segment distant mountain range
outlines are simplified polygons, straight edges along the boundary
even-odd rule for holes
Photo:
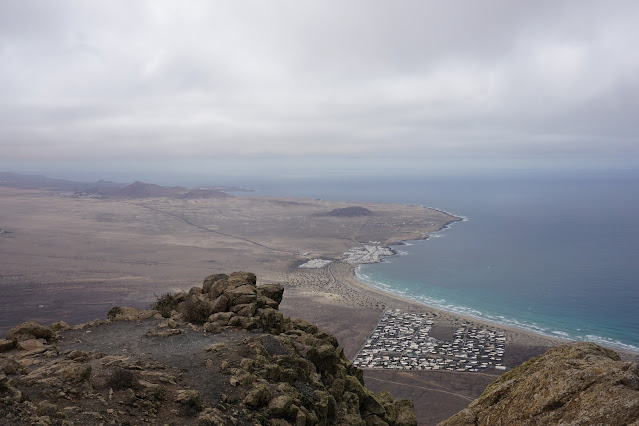
[[[9,172],[0,172],[0,186],[27,189],[38,189],[60,191],[94,195],[103,198],[145,198],[166,197],[184,199],[203,199],[232,197],[228,192],[249,192],[253,190],[243,188],[218,186],[204,189],[199,188],[193,189],[179,186],[169,187],[138,181],[129,184],[103,180],[95,182],[81,182],[51,178],[41,175],[25,175]]]

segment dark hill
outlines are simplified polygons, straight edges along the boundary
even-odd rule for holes
[[[174,197],[180,199],[200,199],[223,198],[233,197],[225,192],[208,189],[195,189],[184,193],[180,194]]]
[[[111,196],[117,198],[141,198],[164,197],[170,197],[188,191],[186,188],[180,187],[165,187],[158,185],[137,181],[129,185],[112,193]]]
[[[353,217],[372,216],[374,213],[368,209],[362,207],[356,206],[341,208],[334,209],[327,213],[321,215],[324,216],[341,217]]]

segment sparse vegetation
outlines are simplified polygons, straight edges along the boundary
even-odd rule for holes
[[[210,314],[210,309],[209,304],[201,300],[186,300],[184,307],[184,320],[191,323],[201,325],[207,322],[208,318]]]
[[[133,371],[126,369],[117,367],[109,375],[107,381],[107,385],[115,391],[127,389],[129,388],[134,389],[138,387],[138,377]]]
[[[159,311],[161,315],[165,318],[169,318],[172,312],[177,306],[177,302],[174,297],[171,293],[166,293],[161,296],[156,296],[157,300],[150,306],[152,310],[153,309]]]
[[[122,308],[117,306],[113,307],[108,311],[107,316],[110,319],[115,318],[117,315],[122,313]]]

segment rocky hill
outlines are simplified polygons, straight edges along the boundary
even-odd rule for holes
[[[228,198],[232,197],[230,194],[220,191],[209,189],[195,189],[178,195],[174,198],[183,199],[199,199],[222,198]]]
[[[535,358],[504,374],[487,388],[484,393],[467,408],[441,424],[446,426],[459,425],[549,425],[554,424],[577,425],[639,425],[639,370],[636,363],[623,362],[615,352],[590,343],[577,343],[557,347],[540,356]]]
[[[201,286],[186,292],[161,296],[151,311],[117,306],[110,310],[106,319],[71,327],[62,322],[46,326],[31,321],[14,327],[0,343],[0,418],[6,424],[80,425],[111,424],[290,425],[415,425],[416,421],[412,401],[394,400],[388,392],[375,394],[365,388],[362,373],[346,359],[335,338],[302,319],[290,320],[278,310],[284,287],[275,284],[256,286],[256,276],[247,272],[208,276]]]
[[[352,206],[350,207],[340,208],[334,209],[322,215],[325,216],[340,217],[353,217],[372,216],[374,213],[370,210],[366,208],[358,206]]]

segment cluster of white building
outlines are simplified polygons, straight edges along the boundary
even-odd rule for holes
[[[74,198],[102,198],[102,195],[94,193],[88,192],[77,191],[75,192],[62,192],[58,195],[62,196]]]
[[[506,340],[505,334],[494,330],[472,327],[465,324],[455,330],[452,341],[439,340],[428,336],[435,320],[425,314],[396,310],[385,311],[378,324],[356,356],[353,363],[360,368],[373,368],[411,370],[440,370],[477,372],[490,368],[504,370],[503,360]]]
[[[383,246],[367,244],[363,244],[362,246],[353,248],[344,253],[345,258],[344,261],[353,264],[363,264],[376,263],[380,262],[383,257],[392,256],[396,253],[391,248]]]

